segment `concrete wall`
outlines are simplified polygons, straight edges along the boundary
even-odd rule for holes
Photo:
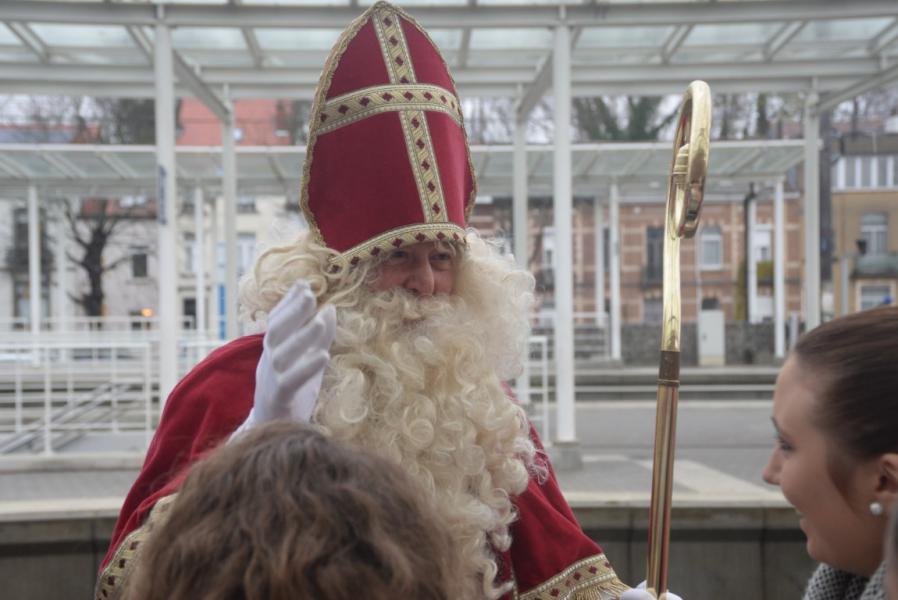
[[[814,565],[805,553],[803,536],[798,528],[794,509],[778,507],[720,506],[703,508],[674,508],[672,515],[672,540],[670,558],[670,588],[688,600],[797,600]],[[2,597],[35,600],[65,600],[91,597],[96,572],[105,553],[114,522],[112,514],[35,515],[12,521],[0,521],[0,579],[3,583]],[[601,543],[623,581],[634,584],[644,579],[647,509],[608,505],[575,506],[575,513],[586,531]]]
[[[728,321],[726,325],[725,340],[726,364],[731,365],[757,364],[766,365],[775,364],[773,356],[774,342],[774,323],[764,323],[750,324],[740,321]],[[624,323],[622,327],[622,357],[625,365],[657,365],[658,361],[661,333],[661,324],[646,324]],[[681,327],[681,366],[694,366],[698,364],[696,323],[683,323]]]

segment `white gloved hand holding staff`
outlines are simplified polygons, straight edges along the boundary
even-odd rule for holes
[[[645,590],[646,586],[646,582],[644,580],[638,587],[626,591],[620,596],[620,600],[655,600],[655,597]],[[661,600],[683,600],[680,596],[668,591],[668,592],[661,594]]]
[[[336,317],[334,308],[331,304],[318,311],[315,297],[306,281],[299,279],[269,314],[268,327],[263,340],[263,351],[257,366],[253,407],[244,423],[234,432],[233,437],[254,425],[281,418],[289,418],[309,422],[316,405],[323,375],[330,358],[329,349],[334,339],[336,330]]]

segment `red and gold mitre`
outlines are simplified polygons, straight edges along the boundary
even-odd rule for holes
[[[421,242],[463,240],[466,224],[476,196],[475,176],[463,123],[461,106],[445,61],[425,31],[406,13],[387,2],[378,2],[350,24],[340,37],[327,59],[312,106],[308,145],[301,190],[301,208],[318,242],[337,251],[352,264],[397,247]]]

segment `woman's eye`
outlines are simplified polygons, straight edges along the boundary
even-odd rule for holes
[[[780,436],[776,436],[776,442],[779,449],[784,452],[791,452],[794,448],[790,443],[785,440]]]

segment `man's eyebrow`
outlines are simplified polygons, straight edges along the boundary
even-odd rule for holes
[[[775,430],[776,430],[777,434],[782,435],[782,431],[775,418],[775,417],[771,416],[771,421]]]

